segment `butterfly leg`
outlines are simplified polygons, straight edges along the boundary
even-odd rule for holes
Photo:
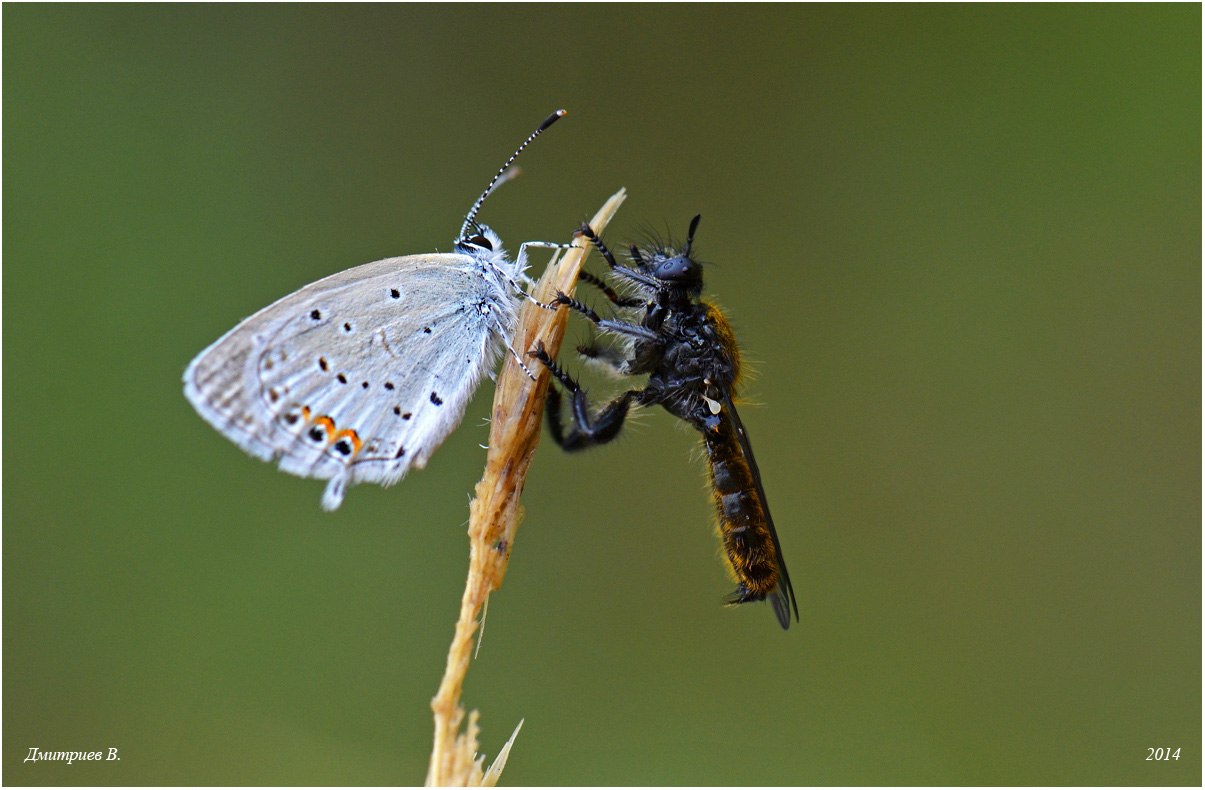
[[[557,309],[558,305],[545,303],[541,302],[523,289],[519,283],[511,280],[511,284],[520,296],[540,308],[549,310],[553,310]],[[533,282],[523,274],[523,276],[530,285]]]
[[[558,243],[539,241],[529,241],[521,244],[519,254],[519,260],[525,262],[526,256],[526,248],[531,247],[545,249],[567,250],[573,247],[572,243]]]
[[[534,287],[535,281],[526,274],[528,253],[526,248],[552,249],[560,251],[570,249],[574,245],[567,243],[557,243],[538,241],[529,241],[521,244],[519,250],[515,269],[519,272],[518,280],[529,288]],[[547,306],[537,301],[535,303],[547,308]]]
[[[535,381],[536,377],[525,363],[522,357],[508,342],[507,347],[514,359],[530,380]]]
[[[567,433],[562,422],[560,391],[554,386],[550,386],[547,399],[549,429],[554,442],[567,451],[574,451],[609,442],[617,436],[627,415],[631,402],[642,394],[638,391],[628,391],[601,409],[592,417],[587,392],[549,357],[541,342],[531,354],[545,365],[571,396],[572,425]]]
[[[505,323],[501,316],[501,311],[494,305],[490,304],[487,308],[489,317],[490,330],[496,338],[500,339],[528,378],[534,381],[535,376],[525,362],[523,358],[515,349],[510,341],[511,329]],[[490,371],[491,380],[496,380],[494,372]]]
[[[519,296],[544,309],[555,310],[557,305],[543,303],[530,294],[527,289],[534,289],[536,282],[526,273],[527,263],[527,246],[540,248],[562,250],[571,248],[572,244],[560,244],[548,242],[533,241],[523,243],[520,248],[516,266],[517,276],[508,280]],[[552,262],[556,261],[555,255]]]

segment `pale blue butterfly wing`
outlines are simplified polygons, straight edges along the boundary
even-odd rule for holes
[[[204,419],[247,452],[265,460],[279,458],[281,469],[294,475],[330,480],[322,500],[325,509],[337,509],[348,486],[358,482],[395,483],[412,467],[420,468],[459,422],[483,374],[491,369],[502,341],[510,336],[517,312],[517,297],[506,279],[510,266],[491,232],[494,250],[406,256],[365,264],[314,282],[246,319],[195,358],[184,375],[185,394]]]

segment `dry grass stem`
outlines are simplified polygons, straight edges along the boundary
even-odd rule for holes
[[[529,366],[537,378],[533,382],[509,353],[496,387],[485,470],[470,507],[470,567],[443,679],[431,705],[434,713],[434,743],[426,782],[427,786],[492,786],[497,780],[515,735],[507,744],[488,771],[482,771],[483,758],[477,758],[478,713],[473,710],[463,733],[459,729],[466,716],[460,700],[479,614],[488,597],[502,582],[523,510],[518,501],[538,442],[545,397],[550,377],[548,371],[534,359]],[[523,354],[541,341],[554,359],[559,351],[567,320],[567,310],[548,311],[526,301],[512,345]],[[533,295],[544,304],[552,300],[558,290],[572,295],[587,248],[585,239],[575,239],[574,246],[557,263],[549,264]],[[590,226],[600,233],[626,197],[622,188],[594,215]]]

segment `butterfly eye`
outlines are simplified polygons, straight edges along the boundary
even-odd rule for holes
[[[492,244],[486,236],[482,234],[478,234],[468,239],[465,243],[482,248],[493,252]]]

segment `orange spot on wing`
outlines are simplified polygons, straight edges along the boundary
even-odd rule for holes
[[[355,430],[351,429],[343,429],[336,434],[332,440],[333,441],[346,437],[352,442],[353,448],[353,455],[359,452],[362,446],[362,441]]]
[[[328,437],[328,443],[334,441],[335,425],[334,420],[327,416],[320,416],[313,421],[315,425],[323,427]]]

